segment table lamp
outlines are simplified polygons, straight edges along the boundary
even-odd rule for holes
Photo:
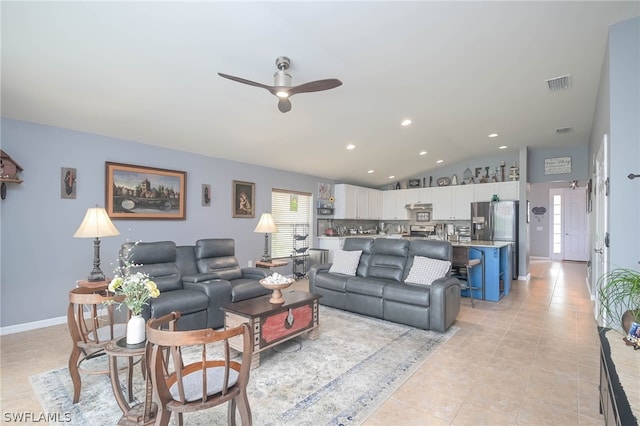
[[[88,277],[88,281],[105,281],[105,276],[100,268],[100,237],[116,236],[120,234],[109,218],[104,208],[100,208],[96,206],[95,208],[89,208],[81,224],[73,236],[76,238],[94,238],[94,250],[93,269]]]
[[[262,257],[261,261],[266,262],[271,262],[271,256],[269,255],[268,244],[268,233],[277,233],[277,228],[270,213],[263,213],[258,224],[254,230],[254,232],[261,233],[265,233],[265,240],[264,253]]]

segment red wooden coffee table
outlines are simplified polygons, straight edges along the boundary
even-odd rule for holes
[[[260,363],[260,352],[307,332],[310,339],[316,339],[319,334],[319,317],[318,300],[322,296],[306,292],[293,290],[282,293],[286,301],[282,304],[273,304],[269,302],[271,295],[264,296],[230,304],[222,307],[225,312],[225,329],[236,327],[242,323],[248,323],[253,335],[253,353],[251,369],[257,368]],[[236,338],[230,340],[230,347],[242,352],[242,341]]]

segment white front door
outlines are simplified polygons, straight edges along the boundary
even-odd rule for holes
[[[563,259],[573,261],[589,261],[589,235],[588,218],[586,210],[586,188],[577,188],[574,190],[565,190],[563,200],[563,221],[564,227],[563,248]]]

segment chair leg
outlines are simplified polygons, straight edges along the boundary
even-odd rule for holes
[[[228,425],[232,426],[236,426],[236,412],[235,414],[236,408],[236,404],[235,399],[231,399],[228,404],[228,415],[227,413],[228,419]]]
[[[470,299],[472,308],[475,308],[473,293],[473,289],[472,285],[471,274],[472,268],[469,268],[469,266],[466,266],[467,284],[467,288],[469,292]]]
[[[155,426],[167,426],[169,423],[171,415],[171,412],[159,406],[156,416]]]
[[[245,391],[236,396],[233,400],[235,405],[236,403],[239,411],[242,424],[242,426],[252,426],[252,417],[248,399]]]
[[[74,390],[73,395],[73,404],[77,403],[79,400],[81,388],[81,379],[80,374],[78,370],[78,362],[81,354],[81,350],[78,346],[74,344],[74,347],[71,353],[69,360],[68,366],[73,385]]]

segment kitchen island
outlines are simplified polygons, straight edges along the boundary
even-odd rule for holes
[[[480,259],[484,258],[484,294],[479,290],[475,290],[473,294],[474,298],[492,301],[499,301],[503,297],[509,294],[511,285],[510,245],[513,244],[509,242],[489,241],[482,241],[476,240],[467,242],[452,242],[453,249],[456,250],[456,247],[471,247],[476,250],[469,250],[469,256],[473,259]],[[475,283],[479,283],[482,278],[482,268],[473,268],[471,278]]]

